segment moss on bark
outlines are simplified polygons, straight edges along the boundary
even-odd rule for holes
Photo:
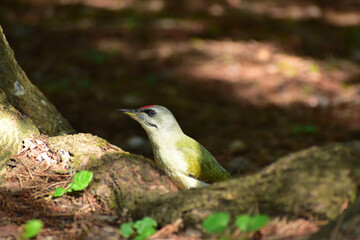
[[[208,187],[184,191],[174,194],[168,194],[154,200],[144,199],[139,201],[138,207],[130,211],[137,217],[152,216],[164,225],[181,217],[187,222],[199,222],[205,215],[215,211],[227,211],[234,215],[259,211],[259,212],[271,215],[284,215],[290,217],[306,217],[322,219],[334,219],[340,214],[344,202],[354,202],[360,180],[360,142],[340,144],[333,144],[321,148],[316,147],[292,154],[279,160],[275,163],[253,175],[218,183]]]
[[[28,119],[23,116],[6,101],[5,94],[0,90],[0,174],[4,171],[5,161],[12,155],[17,154],[21,151],[22,143],[25,138],[31,138],[39,135],[39,131],[29,118]]]

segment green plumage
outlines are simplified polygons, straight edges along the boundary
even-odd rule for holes
[[[211,183],[228,179],[230,178],[230,174],[221,166],[210,152],[206,150],[203,146],[193,139],[187,136],[183,141],[179,141],[177,144],[178,149],[182,152],[187,153],[184,156],[189,166],[187,170],[189,176],[191,176],[199,180],[207,183]]]

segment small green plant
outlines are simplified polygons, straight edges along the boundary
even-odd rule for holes
[[[144,240],[148,237],[152,235],[156,232],[157,223],[156,220],[150,217],[145,217],[144,219],[138,220],[134,223],[133,222],[123,223],[120,227],[119,231],[123,237],[128,238],[131,236],[135,235],[133,239],[136,240]]]
[[[39,233],[43,227],[43,222],[40,220],[36,219],[32,219],[32,220],[27,221],[26,225],[25,223],[24,231],[22,235],[22,239],[30,239],[36,237]]]
[[[231,235],[231,230],[229,226],[230,219],[230,215],[225,212],[218,212],[209,216],[203,220],[202,225],[205,230],[209,233],[214,234],[219,234],[219,239],[223,240],[232,239],[244,239],[247,235],[249,233],[257,231],[264,226],[265,226],[269,219],[267,215],[254,215],[256,216],[242,215],[238,216],[235,221],[235,224],[241,232],[246,233],[239,237],[239,232],[233,231]]]
[[[209,216],[204,220],[202,224],[205,230],[210,233],[219,234],[223,232],[228,226],[230,219],[230,214],[229,214],[225,212],[218,212]]]
[[[267,215],[256,215],[252,217],[251,217],[248,215],[241,215],[236,218],[235,225],[243,232],[252,232],[257,231],[264,226],[265,226],[269,219]]]
[[[79,172],[74,175],[73,180],[68,186],[67,189],[61,188],[63,187],[56,188],[54,193],[53,196],[55,197],[59,197],[68,192],[76,191],[80,191],[84,189],[88,186],[92,179],[93,175],[93,173],[89,171],[84,170]]]
[[[128,238],[135,232],[133,228],[134,223],[132,222],[127,222],[129,223],[124,223],[121,225],[119,230],[123,237]]]

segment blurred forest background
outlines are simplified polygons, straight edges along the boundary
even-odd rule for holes
[[[30,79],[50,100],[70,122],[77,131],[95,134],[126,150],[151,156],[151,148],[142,146],[142,139],[148,139],[139,124],[118,112],[116,108],[134,108],[150,104],[164,105],[172,111],[186,134],[196,139],[212,152],[219,161],[234,174],[262,167],[291,152],[315,145],[322,145],[330,142],[360,139],[360,2],[355,0],[329,1],[321,0],[227,0],[221,1],[209,0],[0,0],[0,23],[17,60]]]

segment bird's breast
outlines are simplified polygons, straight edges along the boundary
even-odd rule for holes
[[[163,167],[165,171],[169,171],[173,173],[178,171],[182,172],[186,172],[188,168],[188,165],[184,157],[183,153],[182,153],[175,148],[171,148],[167,147],[168,148],[159,149],[155,151],[154,152],[154,157],[156,162]]]

